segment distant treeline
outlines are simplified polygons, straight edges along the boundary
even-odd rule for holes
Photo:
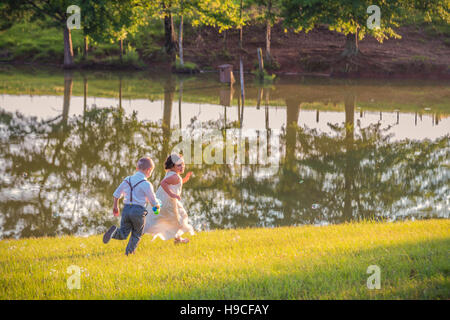
[[[67,19],[76,20],[77,11],[67,9],[74,4],[80,9],[79,21],[84,40],[83,57],[88,55],[90,43],[118,43],[121,60],[123,52],[123,40],[132,35],[142,31],[144,27],[158,19],[164,22],[164,51],[174,62],[177,55],[180,63],[184,65],[183,52],[183,26],[213,26],[221,33],[229,29],[240,30],[239,47],[245,47],[245,26],[252,24],[264,24],[266,29],[265,46],[265,56],[268,61],[272,60],[271,51],[271,28],[276,23],[282,23],[286,29],[307,32],[319,25],[325,25],[330,29],[346,35],[347,39],[342,54],[344,58],[359,55],[358,42],[366,35],[371,35],[381,42],[390,37],[401,37],[396,33],[395,28],[406,22],[438,22],[448,24],[450,20],[449,8],[450,0],[400,0],[396,1],[376,0],[365,1],[359,0],[183,0],[6,0],[0,2],[0,30],[8,29],[16,23],[39,21],[49,28],[60,27],[64,44],[64,67],[71,67],[74,63],[74,57],[71,33],[72,29],[68,28]],[[180,24],[175,27],[174,19]]]

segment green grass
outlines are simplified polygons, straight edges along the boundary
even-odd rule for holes
[[[33,62],[37,61],[44,62],[62,63],[63,59],[63,31],[56,28],[50,28],[42,26],[38,23],[16,23],[9,29],[0,32],[0,49],[9,51],[9,59],[14,60],[21,60],[29,62]],[[83,43],[82,32],[75,29],[72,33],[72,40],[74,53],[78,52],[78,49],[82,47]]]
[[[450,235],[450,219],[392,223],[366,222],[321,227],[313,226],[223,230],[200,232],[186,245],[176,245],[171,241],[151,240],[149,235],[144,236],[135,255],[127,257],[124,253],[126,242],[113,240],[107,245],[102,244],[101,236],[79,237],[40,238],[16,240],[4,240],[0,242],[0,299],[245,299],[446,299],[450,298],[449,263]],[[381,269],[381,290],[371,290],[367,289],[367,267],[375,264]],[[69,276],[67,269],[71,264],[81,267],[81,289],[68,290],[66,282]]]
[[[2,59],[5,61],[17,61],[55,63],[63,63],[64,56],[63,35],[62,29],[55,28],[51,28],[42,23],[36,22],[29,22],[27,23],[17,23],[7,30],[0,31],[0,51],[7,52],[7,57]],[[129,66],[137,68],[141,68],[145,66],[141,61],[137,52],[129,44],[123,57],[123,62],[119,58],[119,47],[118,43],[111,43],[106,41],[101,43],[90,42],[89,47],[89,51],[88,64],[95,64],[117,66]],[[72,43],[75,63],[87,65],[82,56],[84,42],[82,30],[73,29],[71,33]]]

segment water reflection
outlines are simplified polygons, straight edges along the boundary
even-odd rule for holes
[[[308,126],[301,123],[311,113],[309,104],[319,101],[318,93],[307,93],[300,87],[283,97],[284,113],[274,114],[270,98],[278,99],[283,89],[279,87],[259,87],[246,89],[246,97],[255,97],[256,110],[264,115],[259,126],[268,137],[278,121],[281,125],[282,163],[275,170],[259,165],[191,165],[194,176],[184,190],[184,202],[196,227],[204,229],[221,228],[336,223],[360,219],[383,218],[392,220],[406,218],[449,217],[448,167],[449,135],[419,140],[393,139],[393,132],[404,113],[396,112],[394,127],[375,121],[364,123],[364,111],[358,109],[358,99],[366,100],[357,86],[345,85],[335,92],[324,92],[325,98],[344,105],[343,120],[321,125],[327,130],[320,130],[312,125],[325,121],[328,112],[317,108]],[[119,102],[115,107],[88,106],[88,76],[82,76],[83,92],[82,112],[75,114],[70,112],[73,103],[74,73],[66,71],[63,78],[62,108],[59,115],[39,117],[22,113],[20,107],[14,112],[3,106],[0,111],[1,148],[0,237],[53,236],[63,234],[85,234],[100,233],[116,219],[110,214],[113,191],[123,178],[134,170],[136,158],[148,153],[158,165],[152,177],[155,188],[164,174],[162,167],[163,161],[174,146],[171,136],[176,128],[196,125],[222,130],[224,138],[226,128],[243,127],[253,119],[254,112],[239,93],[236,100],[233,87],[217,86],[220,113],[213,120],[201,119],[200,113],[193,117],[184,111],[186,93],[191,99],[194,91],[189,85],[189,79],[177,79],[172,76],[163,77],[158,83],[161,87],[161,117],[138,118],[138,114],[123,105],[123,78],[119,77],[117,88]],[[440,125],[442,114],[433,115],[433,125]],[[409,124],[410,131],[423,114],[416,111],[414,123]],[[173,102],[178,100],[178,113]],[[382,121],[383,111],[378,115]]]

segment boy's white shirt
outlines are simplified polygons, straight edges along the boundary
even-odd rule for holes
[[[124,181],[120,184],[113,194],[114,197],[119,199],[124,195],[124,204],[130,204],[140,205],[145,207],[148,201],[152,206],[156,206],[156,196],[152,184],[146,180],[146,176],[142,172],[138,171],[132,176],[126,177]],[[138,184],[133,190],[133,201],[131,204],[130,198],[130,194],[131,190],[129,185],[125,180],[129,181],[133,187],[135,185],[140,181],[145,179],[145,181]]]

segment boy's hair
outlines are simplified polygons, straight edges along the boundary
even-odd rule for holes
[[[147,170],[154,167],[154,164],[150,157],[142,157],[144,158],[140,158],[137,163],[137,168],[140,170]]]
[[[178,162],[183,159],[181,154],[177,154],[173,153],[174,154],[169,155],[165,161],[164,166],[166,170],[173,168],[177,162]]]

